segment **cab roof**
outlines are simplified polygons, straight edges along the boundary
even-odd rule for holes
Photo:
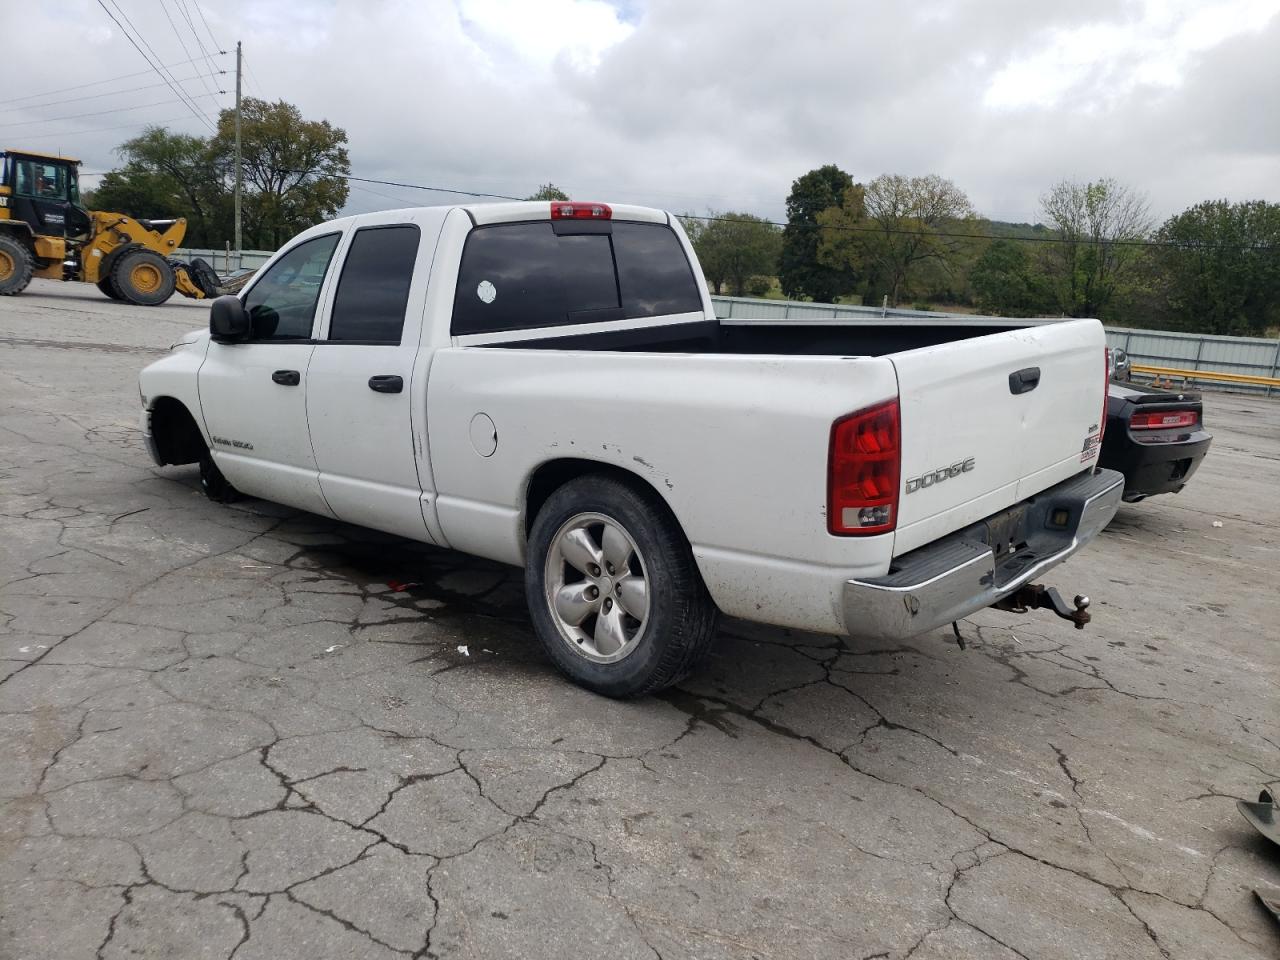
[[[604,206],[609,212],[605,219],[668,223],[668,215],[660,209],[627,204],[597,203],[590,201],[554,201],[538,200],[471,204],[462,206],[477,226],[497,223],[552,219],[552,207],[567,205],[577,207]]]
[[[44,153],[22,149],[14,148],[3,148],[0,152],[9,155],[30,157],[43,159],[54,160],[77,165],[81,164],[80,160],[60,155]]]

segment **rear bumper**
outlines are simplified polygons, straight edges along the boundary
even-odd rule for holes
[[[1143,442],[1136,439],[1123,427],[1115,431],[1109,428],[1104,440],[1100,461],[1105,467],[1121,472],[1125,478],[1125,500],[1132,500],[1151,495],[1179,492],[1191,478],[1207,453],[1212,439],[1206,431],[1196,431],[1186,440],[1163,442]]]
[[[1124,477],[1115,471],[1102,470],[1095,474],[1080,474],[979,523],[897,558],[889,575],[871,580],[847,580],[842,594],[845,631],[852,635],[894,640],[918,635],[987,607],[1071,556],[1106,527],[1118,509],[1124,489]]]

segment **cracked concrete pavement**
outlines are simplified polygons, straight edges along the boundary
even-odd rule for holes
[[[184,301],[145,311],[109,302],[90,287],[40,282],[0,305],[0,958],[656,957],[1009,958],[1269,958],[1280,952],[1280,931],[1253,899],[1254,887],[1280,897],[1280,854],[1236,816],[1235,802],[1280,779],[1280,590],[1280,402],[1215,394],[1206,401],[1215,447],[1184,493],[1124,508],[1099,542],[1046,579],[1095,598],[1095,623],[1082,633],[1051,617],[984,613],[965,624],[965,653],[942,630],[895,647],[726,621],[709,663],[685,684],[659,698],[619,704],[577,690],[552,673],[530,636],[518,572],[251,500],[223,508],[201,497],[194,468],[153,468],[138,439],[136,372],[183,332],[206,322],[207,307]]]

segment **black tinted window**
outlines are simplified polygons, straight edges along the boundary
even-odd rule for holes
[[[641,318],[681,313],[702,311],[702,301],[692,270],[676,235],[668,226],[661,224],[618,221],[613,224],[613,241],[623,305],[627,318]]]
[[[271,266],[262,277],[255,282],[244,301],[252,322],[252,340],[277,340],[310,339],[318,297],[332,255],[340,235],[335,233],[307,240],[293,248]]]
[[[356,232],[342,269],[334,301],[328,339],[332,341],[372,341],[399,344],[420,235],[416,225],[399,225],[387,227],[362,228]]]
[[[606,320],[622,318],[609,235],[604,234],[556,236],[551,221],[495,225],[474,230],[467,241],[461,263],[452,327],[454,334],[486,332]]]

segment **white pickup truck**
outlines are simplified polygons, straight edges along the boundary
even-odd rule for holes
[[[305,231],[278,252],[241,294],[214,302],[209,331],[193,333],[141,373],[143,435],[158,465],[199,463],[205,491],[217,501],[242,493],[524,568],[532,626],[554,663],[573,680],[605,695],[633,697],[679,681],[711,642],[718,613],[809,631],[893,638],[922,634],[985,607],[1050,606],[1083,626],[1085,598],[1070,607],[1031,580],[1087,543],[1109,522],[1122,498],[1122,475],[1095,469],[1105,417],[1104,331],[1094,319],[1036,324],[1023,321],[718,321],[699,264],[676,218],[655,209],[596,203],[525,202],[388,211],[336,220]]]

